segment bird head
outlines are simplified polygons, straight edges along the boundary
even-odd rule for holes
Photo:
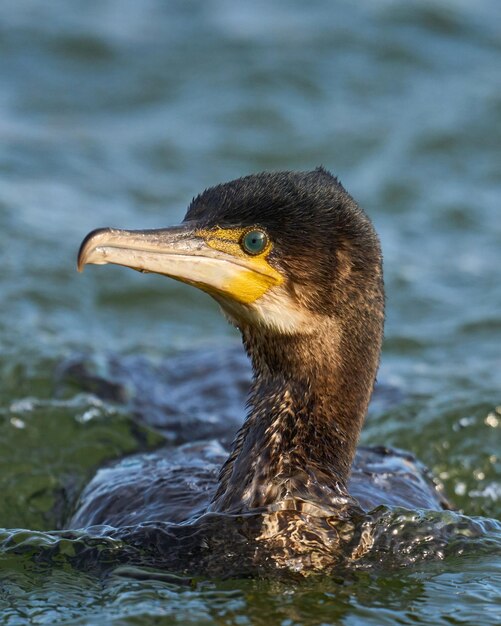
[[[229,320],[242,329],[259,327],[281,335],[308,334],[315,328],[316,322],[326,318],[364,317],[364,309],[377,309],[382,315],[383,305],[381,255],[378,239],[369,219],[334,177],[321,167],[311,172],[262,173],[245,177],[207,189],[193,200],[181,226],[153,230],[131,231],[108,228],[93,231],[83,240],[78,257],[79,271],[87,264],[118,264],[144,272],[154,272],[192,285],[210,294],[221,306]]]

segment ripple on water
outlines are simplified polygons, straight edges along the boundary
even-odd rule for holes
[[[499,210],[499,2],[431,0],[424,3],[321,1],[317,3],[173,3],[127,0],[27,2],[3,0],[0,24],[0,160],[1,352],[2,408],[0,416],[1,524],[48,530],[60,526],[95,468],[113,459],[165,443],[185,443],[195,433],[228,441],[240,420],[248,373],[231,357],[227,378],[203,356],[199,374],[190,378],[201,392],[195,397],[188,385],[190,355],[172,365],[147,362],[88,365],[85,377],[53,381],[59,362],[77,349],[102,357],[102,352],[171,354],[175,345],[199,346],[209,335],[224,343],[229,332],[210,303],[172,284],[112,270],[75,279],[73,258],[81,236],[95,226],[155,227],[177,222],[192,194],[213,183],[266,167],[306,169],[322,163],[334,170],[374,219],[383,241],[388,302],[387,339],[380,378],[391,391],[392,403],[382,394],[372,406],[363,443],[394,445],[411,451],[433,469],[465,513],[499,517],[499,451],[496,407],[500,404],[499,252],[501,245]],[[148,532],[176,554],[177,531],[138,529],[116,537],[113,529],[69,535],[23,531],[6,532],[0,558],[0,621],[7,624],[170,623],[175,622],[379,626],[386,624],[497,624],[500,601],[499,528],[491,521],[445,513],[378,511],[364,521],[374,546],[363,569],[302,581],[196,581],[194,587],[158,578],[169,570],[148,568],[138,542]],[[236,542],[242,523],[227,519],[219,531]],[[406,567],[385,569],[387,558]]]
[[[172,601],[180,612],[201,601],[207,611],[225,610],[245,613],[249,610],[245,590],[247,584],[225,585],[224,579],[258,576],[258,580],[250,585],[267,593],[284,594],[278,606],[282,611],[296,593],[300,598],[315,586],[324,599],[341,597],[342,603],[395,608],[429,594],[443,601],[443,588],[458,589],[457,580],[475,580],[475,587],[469,586],[473,607],[482,597],[494,599],[500,595],[495,582],[500,577],[501,525],[493,520],[466,517],[450,512],[444,513],[386,509],[382,507],[363,518],[330,521],[322,527],[336,530],[336,540],[343,550],[332,563],[333,569],[316,574],[310,570],[307,577],[278,550],[271,552],[255,538],[263,529],[262,516],[207,515],[188,525],[149,524],[121,529],[94,527],[84,531],[64,531],[49,533],[20,530],[2,531],[0,535],[1,589],[0,605],[3,616],[37,618],[36,623],[49,623],[52,615],[90,619],[96,610],[115,617],[155,612],[167,601],[163,611],[170,612]],[[362,542],[365,554],[353,556],[353,546]],[[380,585],[390,587],[374,596],[367,591]],[[352,542],[354,523],[362,532]]]

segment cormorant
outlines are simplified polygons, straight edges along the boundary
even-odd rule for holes
[[[77,265],[112,263],[177,279],[207,292],[218,302],[229,321],[239,329],[253,368],[253,381],[248,402],[248,415],[216,480],[200,489],[183,479],[183,488],[193,496],[193,507],[176,513],[176,500],[169,502],[169,470],[159,492],[157,504],[148,512],[141,513],[145,468],[130,464],[130,481],[121,467],[120,480],[107,491],[106,479],[113,476],[113,467],[98,476],[85,491],[71,526],[95,524],[127,525],[155,517],[179,522],[200,510],[238,514],[250,511],[300,511],[323,518],[350,504],[368,510],[380,504],[437,509],[449,508],[439,489],[412,456],[385,448],[361,449],[354,460],[360,432],[373,389],[383,339],[384,299],[381,246],[371,221],[335,177],[322,167],[310,172],[286,172],[253,174],[206,190],[193,200],[180,227],[130,232],[108,228],[92,231],[82,242]],[[150,459],[146,464],[153,473],[160,465]]]

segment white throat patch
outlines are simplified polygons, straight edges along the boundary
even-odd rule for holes
[[[314,332],[316,327],[314,314],[298,307],[284,288],[281,286],[270,290],[257,300],[250,304],[242,304],[227,298],[220,297],[216,298],[229,322],[238,327],[243,323],[258,327],[265,327],[278,333],[291,335],[299,333],[306,334]]]

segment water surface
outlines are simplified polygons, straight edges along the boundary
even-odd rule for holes
[[[51,2],[4,0],[0,9],[0,313],[1,353],[0,460],[2,477],[0,623],[165,624],[181,622],[235,624],[498,624],[501,576],[499,560],[501,377],[501,233],[499,147],[501,140],[501,12],[497,0],[406,2],[255,2],[250,5],[219,0],[202,3],[118,0]],[[365,444],[387,444],[412,451],[436,473],[459,508],[482,529],[472,551],[402,567],[312,579],[307,582],[161,578],[162,570],[134,577],[113,560],[121,546],[87,538],[64,539],[49,532],[62,528],[85,482],[101,464],[131,453],[186,441],[191,435],[225,437],[244,415],[240,401],[247,381],[245,365],[235,366],[237,337],[208,297],[174,282],[110,267],[75,274],[75,253],[84,234],[98,226],[146,228],[178,223],[192,196],[209,185],[263,169],[309,169],[321,164],[331,169],[373,218],[383,243],[388,303],[386,338],[379,380],[392,391],[392,402],[374,403],[362,439]],[[169,363],[172,395],[156,403],[152,379]],[[158,427],[161,417],[181,406],[188,425],[170,433]],[[175,372],[191,371],[201,396],[187,393]],[[213,378],[204,366],[198,373],[191,355],[214,354]],[[87,362],[97,386],[67,373]],[[215,372],[234,371],[225,389]],[[132,372],[124,385],[116,370]]]

